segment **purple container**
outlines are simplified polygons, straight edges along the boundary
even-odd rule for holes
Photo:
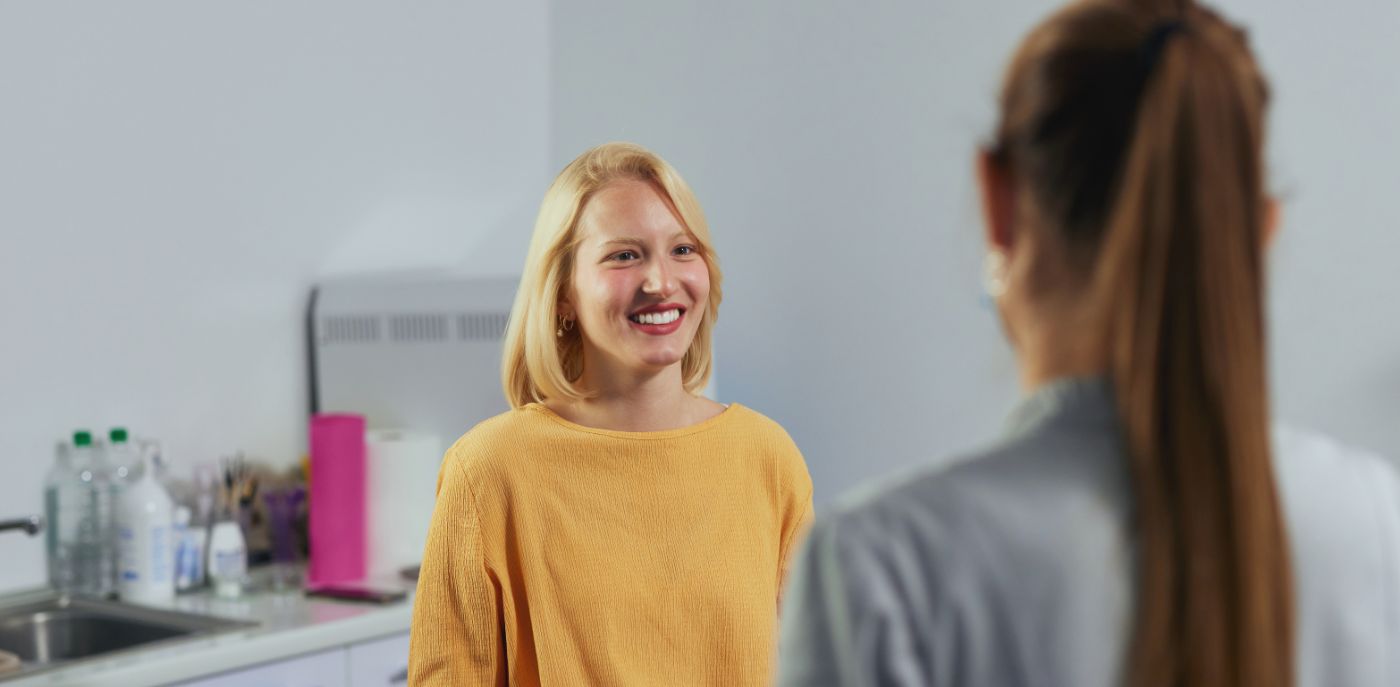
[[[329,413],[313,415],[309,428],[310,450],[309,545],[308,584],[312,586],[363,579],[366,574],[366,461],[365,420],[362,415]]]
[[[305,491],[300,487],[268,489],[262,494],[268,516],[268,525],[272,546],[272,562],[277,563],[294,563],[299,558],[297,540],[296,521],[301,503],[305,500]]]

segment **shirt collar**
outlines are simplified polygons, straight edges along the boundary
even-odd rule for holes
[[[1051,425],[1067,422],[1075,423],[1106,424],[1116,422],[1116,409],[1111,382],[1104,377],[1093,376],[1089,377],[1067,377],[1046,382],[1034,390],[1017,405],[1008,418],[1004,433],[1008,438],[1025,435]]]

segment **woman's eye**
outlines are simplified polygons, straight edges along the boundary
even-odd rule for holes
[[[638,258],[637,254],[633,251],[622,251],[613,256],[613,260],[626,261],[634,260]]]
[[[675,254],[680,255],[693,255],[697,252],[694,247],[686,245],[676,247]]]

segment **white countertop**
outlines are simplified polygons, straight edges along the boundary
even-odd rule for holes
[[[257,622],[258,626],[144,648],[140,647],[55,670],[8,680],[0,675],[0,687],[37,687],[80,686],[87,687],[157,685],[179,682],[406,632],[411,625],[412,583],[376,581],[376,586],[409,589],[409,598],[397,603],[377,605],[303,597],[300,591],[252,593],[236,599],[221,599],[207,592],[183,596],[158,607],[237,620]]]

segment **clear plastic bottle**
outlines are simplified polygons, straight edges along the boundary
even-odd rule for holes
[[[86,500],[86,490],[74,473],[70,449],[66,442],[59,442],[56,448],[54,463],[46,477],[44,494],[46,527],[45,529],[49,586],[60,592],[67,593],[74,591],[76,570],[72,560],[73,547],[76,541],[76,534]]]
[[[191,519],[191,529],[192,543],[198,558],[190,563],[194,569],[192,576],[192,586],[197,589],[208,584],[208,550],[210,537],[216,514],[215,505],[218,482],[215,469],[209,465],[195,466],[193,484],[193,502],[194,506]]]
[[[128,431],[123,427],[114,427],[109,430],[108,441],[104,455],[112,482],[118,490],[135,481],[142,469],[142,461],[141,450],[134,444],[129,441]]]
[[[95,445],[88,431],[75,431],[71,455],[75,480],[80,486],[80,513],[69,554],[74,570],[72,592],[102,597],[112,596],[116,590],[117,561],[115,515],[115,488],[100,446]]]

